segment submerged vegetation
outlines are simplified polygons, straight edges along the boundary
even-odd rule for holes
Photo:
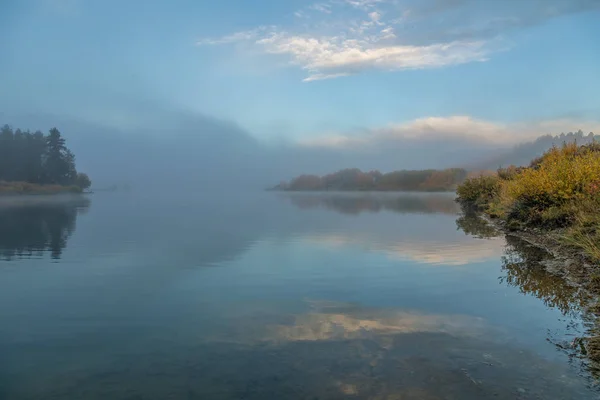
[[[467,176],[467,171],[460,168],[441,170],[408,170],[396,171],[384,174],[379,171],[364,172],[359,169],[345,169],[325,176],[309,175],[302,175],[292,179],[289,183],[283,182],[272,189],[276,190],[297,191],[451,191],[455,190],[459,183],[463,182]]]
[[[51,129],[45,136],[41,131],[32,132],[18,129],[14,130],[8,125],[4,125],[0,130],[0,194],[48,194],[68,192],[80,192],[91,187],[91,181],[85,173],[78,173],[75,163],[75,156],[72,151],[67,148],[65,140],[56,128]]]
[[[502,222],[507,229],[512,230],[538,229],[562,244],[582,249],[590,260],[600,263],[600,191],[600,144],[594,142],[584,145],[566,143],[561,147],[553,147],[542,156],[532,161],[528,167],[511,167],[500,169],[494,176],[479,176],[468,179],[457,188],[458,201],[466,206],[473,207]]]

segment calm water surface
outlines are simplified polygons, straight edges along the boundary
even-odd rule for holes
[[[479,399],[596,399],[594,383],[582,367],[583,361],[563,349],[585,330],[578,291],[538,268],[539,256],[515,239],[487,238],[487,230],[472,219],[460,218],[451,194],[286,194],[268,193],[200,194],[177,198],[129,193],[98,193],[86,199],[54,199],[32,198],[0,201],[0,399]]]

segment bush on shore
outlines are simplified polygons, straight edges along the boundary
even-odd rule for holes
[[[474,177],[467,180],[457,188],[457,193],[462,202],[466,202],[478,207],[479,208],[484,208],[497,197],[500,191],[500,180],[498,176],[483,176]]]
[[[509,229],[537,228],[548,230],[561,230],[561,236],[565,242],[584,249],[589,256],[600,261],[600,144],[592,143],[582,146],[572,143],[550,149],[541,157],[532,161],[528,168],[511,167],[499,170],[495,176],[482,176],[469,179],[457,188],[458,200],[463,204],[473,206],[493,217],[499,218],[505,221]]]

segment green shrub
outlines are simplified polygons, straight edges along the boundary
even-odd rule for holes
[[[466,180],[463,184],[459,185],[457,189],[458,199],[461,202],[473,205],[480,208],[484,207],[490,203],[499,193],[500,189],[500,179],[496,176],[480,176],[472,178]]]
[[[75,185],[83,190],[89,189],[90,188],[92,183],[88,175],[84,173],[78,173],[76,179]]]
[[[515,178],[519,173],[523,171],[524,168],[512,165],[506,168],[498,168],[497,173],[498,177],[502,180],[511,180]]]

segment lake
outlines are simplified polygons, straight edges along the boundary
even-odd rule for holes
[[[545,257],[516,239],[495,238],[479,221],[460,215],[452,194],[233,193],[225,194],[156,195],[133,193],[98,193],[85,198],[13,198],[0,200],[0,399],[513,399],[598,399],[594,381],[586,371],[586,361],[569,350],[571,342],[582,335],[590,321],[582,312],[580,292],[540,268],[539,261]]]

